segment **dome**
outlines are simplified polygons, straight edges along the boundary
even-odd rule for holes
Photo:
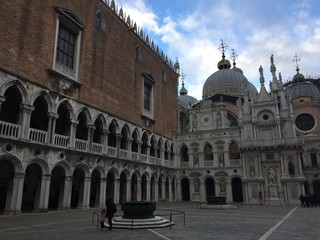
[[[303,82],[297,82],[290,85],[285,89],[286,94],[291,96],[292,100],[293,99],[300,97],[319,97],[320,95],[320,93],[316,86],[314,85],[310,82],[305,81]]]
[[[207,98],[217,94],[221,94],[231,96],[238,97],[242,97],[246,91],[249,93],[249,97],[253,97],[257,95],[257,90],[254,85],[250,83],[242,73],[241,69],[237,68],[231,69],[221,69],[209,76],[205,83],[203,87],[203,98]]]
[[[187,95],[188,93],[188,92],[184,86],[184,81],[182,84],[182,87],[180,91],[180,96],[178,96],[178,101],[179,105],[180,105],[185,108],[189,108],[191,106],[195,103],[199,102],[198,101],[197,99],[191,96]]]

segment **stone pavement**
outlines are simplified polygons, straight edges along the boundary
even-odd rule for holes
[[[27,213],[16,215],[0,215],[0,240],[36,240],[40,239],[53,240],[71,240],[75,239],[79,240],[92,239],[97,240],[104,239],[125,240],[129,239],[150,240],[206,240],[213,239],[217,240],[221,239],[244,240],[287,240],[320,240],[320,208],[302,208],[299,206],[282,206],[244,205],[236,210],[224,210],[200,209],[195,206],[192,208],[190,203],[183,203],[157,203],[157,209],[173,209],[185,212],[185,226],[183,220],[183,215],[176,215],[172,217],[175,224],[172,228],[162,228],[135,230],[117,229],[100,231],[96,229],[96,224],[92,225],[92,213],[99,209],[55,211],[47,213]],[[156,211],[156,215],[160,215],[170,213],[167,211]],[[121,214],[119,206],[117,214]],[[168,215],[163,217],[169,219]]]

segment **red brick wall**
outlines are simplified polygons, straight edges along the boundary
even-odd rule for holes
[[[135,33],[128,31],[128,27],[102,2],[98,0],[87,1],[83,0],[48,0],[44,1],[32,0],[27,1],[17,0],[15,1],[5,1],[0,4],[0,27],[2,35],[0,39],[0,68],[28,81],[35,83],[45,88],[60,91],[56,80],[48,73],[48,69],[52,69],[56,27],[57,13],[53,7],[57,6],[73,11],[81,21],[86,29],[82,32],[79,74],[79,81],[83,85],[79,88],[66,93],[67,96],[138,125],[144,126],[140,116],[143,111],[143,82],[142,73],[151,74],[155,80],[154,91],[154,117],[155,123],[153,130],[158,133],[170,137],[172,132],[176,130],[177,124],[177,74],[167,65],[162,63],[162,59],[153,52]],[[104,33],[95,26],[95,17],[97,10],[104,12],[107,19],[107,31]],[[142,50],[142,63],[135,61],[134,49],[138,44]],[[162,68],[166,69],[167,81],[162,81]]]

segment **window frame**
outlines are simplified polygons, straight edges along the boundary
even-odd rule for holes
[[[78,18],[73,12],[66,9],[56,7],[55,9],[58,14],[56,22],[56,28],[54,49],[52,70],[60,76],[62,76],[64,80],[68,81],[62,84],[68,88],[70,84],[80,82],[78,77],[79,73],[80,53],[80,48],[81,42],[82,32],[84,28],[82,24]],[[72,67],[58,61],[58,56],[59,46],[58,46],[60,38],[59,38],[62,28],[69,34],[74,36],[73,60]]]

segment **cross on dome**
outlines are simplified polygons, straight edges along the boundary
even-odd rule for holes
[[[228,47],[227,44],[226,45],[223,41],[223,39],[221,39],[221,43],[218,49],[219,49],[222,54],[222,58],[225,59],[225,52]]]
[[[296,52],[293,59],[293,63],[294,61],[296,66],[296,70],[298,73],[300,69],[299,68],[299,63],[301,60],[301,59],[297,54]]]
[[[232,53],[231,54],[231,59],[233,60],[233,64],[235,67],[236,63],[235,60],[236,60],[238,56],[234,49],[231,49]]]

